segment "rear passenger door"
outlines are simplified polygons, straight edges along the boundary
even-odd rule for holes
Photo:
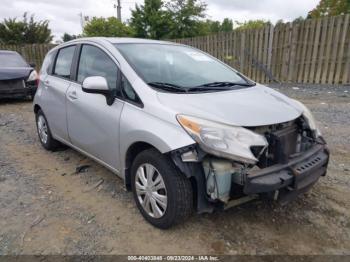
[[[108,86],[114,93],[116,98],[120,92],[119,87],[119,70],[116,63],[112,57],[107,54],[108,53],[98,46],[90,44],[82,44],[79,59],[77,62],[77,68],[75,82],[70,85],[67,94],[67,117],[69,138],[72,144],[87,153],[102,161],[111,168],[117,171],[119,166],[119,122],[124,103],[122,100],[116,99],[112,105],[107,105],[106,98],[103,94],[97,94],[87,93],[82,90],[82,84],[85,78],[92,76],[102,76],[107,80]]]
[[[46,116],[49,123],[50,129],[54,137],[65,141],[69,141],[68,137],[66,115],[66,93],[71,83],[72,69],[72,64],[74,55],[77,46],[73,45],[72,46],[64,47],[58,50],[54,62],[51,73],[50,73],[43,78],[45,79],[41,79],[43,88],[45,88],[45,99],[46,105],[44,109],[44,113]]]

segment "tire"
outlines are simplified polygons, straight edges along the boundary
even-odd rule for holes
[[[44,114],[40,109],[36,114],[36,123],[38,136],[40,141],[42,145],[45,149],[50,151],[54,151],[58,149],[61,143],[54,139],[52,135],[49,127],[48,122]]]
[[[157,228],[166,229],[185,220],[191,213],[193,209],[193,193],[191,183],[175,166],[171,160],[167,156],[163,155],[155,149],[150,149],[144,151],[137,155],[132,165],[131,172],[131,179],[133,195],[137,206],[144,218],[150,223]],[[154,183],[157,188],[153,188],[142,187],[143,184],[140,178],[142,175],[142,169],[145,174],[152,173],[151,165],[154,169],[153,178],[155,182],[159,181],[159,175],[164,183]],[[142,202],[147,207],[147,201],[145,202],[147,191],[149,195],[149,207],[148,211],[143,207]],[[166,196],[166,206],[164,209],[164,196]],[[161,201],[158,200],[159,196],[162,196]],[[166,189],[161,189],[163,184]]]

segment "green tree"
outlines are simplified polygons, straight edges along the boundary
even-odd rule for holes
[[[196,36],[204,36],[212,33],[214,32],[212,31],[217,32],[216,26],[213,26],[213,21],[208,19],[206,20],[198,21],[198,24],[196,26]]]
[[[293,23],[299,23],[304,21],[305,20],[304,17],[300,16],[296,18],[293,20]]]
[[[222,32],[228,32],[233,31],[233,22],[231,19],[225,18],[221,24],[219,21],[215,21],[208,19],[204,21],[200,21],[199,23],[200,25],[201,26],[197,27],[197,31],[196,34],[199,35],[205,35],[217,33]]]
[[[63,42],[67,42],[78,38],[80,36],[78,35],[71,35],[67,33],[64,33],[63,37],[62,35],[62,40]]]
[[[277,19],[275,26],[283,25],[284,24],[284,20],[283,19],[279,19],[278,21]]]
[[[83,35],[85,36],[92,37],[98,36],[113,37],[119,37],[132,36],[133,32],[132,28],[118,20],[116,17],[112,17],[104,18],[93,17],[85,26],[83,31]]]
[[[204,20],[206,21],[199,21],[197,26],[197,30],[196,34],[199,35],[207,35],[213,33],[217,33],[221,31],[221,25],[219,21],[215,21],[208,19]]]
[[[221,31],[221,25],[219,21],[210,21],[209,19],[209,32],[212,33],[217,33]]]
[[[308,13],[308,18],[317,18],[324,17],[341,15],[350,13],[350,0],[321,0],[317,6],[312,10]]]
[[[227,18],[225,18],[222,23],[221,26],[221,31],[225,32],[229,32],[233,30],[233,21],[231,19]]]
[[[144,5],[135,5],[135,9],[132,12],[130,21],[130,25],[133,29],[136,37],[157,39],[166,38],[169,34],[169,28],[171,27],[172,21],[170,14],[165,8],[163,0],[145,0]]]
[[[191,37],[199,35],[203,26],[201,19],[207,17],[205,13],[207,6],[206,4],[198,0],[169,0],[166,4],[167,9],[171,16],[173,22],[170,27],[170,31],[169,34],[171,38],[180,38]]]
[[[236,21],[236,24],[239,26],[235,29],[239,30],[252,29],[259,29],[271,24],[269,21],[261,20],[248,20],[250,21],[240,22]]]
[[[24,13],[22,20],[17,20],[17,18],[13,18],[5,19],[0,24],[0,42],[10,44],[22,44],[26,43],[30,44],[37,43],[50,43],[53,37],[49,28],[49,23],[47,20],[35,21],[34,19],[34,15],[32,15],[28,18],[27,13]]]

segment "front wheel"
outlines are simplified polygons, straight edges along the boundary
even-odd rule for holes
[[[145,219],[153,225],[161,229],[165,229],[186,219],[191,213],[193,206],[193,196],[191,183],[185,176],[178,171],[170,159],[154,149],[150,149],[142,152],[137,156],[133,163],[131,171],[132,173],[132,187],[134,198],[138,208]]]

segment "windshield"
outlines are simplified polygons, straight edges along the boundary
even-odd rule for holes
[[[15,53],[1,53],[0,51],[0,67],[28,67],[28,65],[25,61],[19,54]]]
[[[206,54],[198,50],[189,47],[167,44],[141,44],[130,43],[126,44],[116,44],[117,48],[128,62],[144,81],[153,87],[158,88],[162,87],[168,91],[173,91],[194,90],[198,91],[203,89],[208,90],[225,90],[229,89],[233,86],[251,86],[253,83],[245,79],[232,69]]]

